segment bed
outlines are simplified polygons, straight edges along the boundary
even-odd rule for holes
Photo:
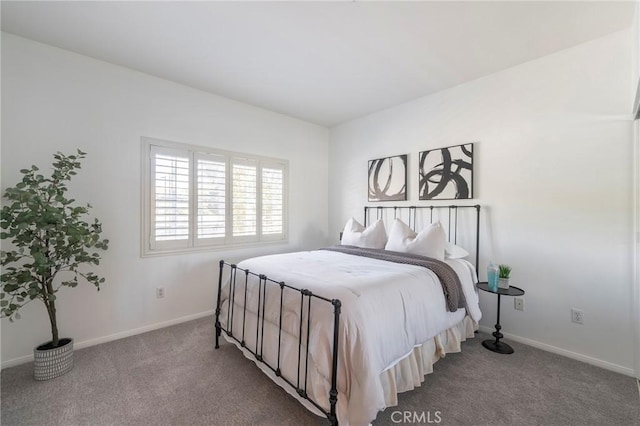
[[[402,216],[414,230],[424,223],[434,223],[434,217],[445,218],[449,245],[459,243],[461,230],[475,231],[475,237],[466,240],[475,254],[475,265],[461,257],[438,259],[390,250],[344,245],[309,251],[264,256],[246,260],[236,265],[220,261],[216,315],[216,349],[221,335],[234,344],[272,379],[313,412],[327,417],[332,424],[365,425],[374,420],[378,412],[397,403],[397,394],[419,386],[436,361],[447,353],[460,351],[460,343],[474,334],[481,316],[476,289],[479,240],[480,206],[422,206],[418,207],[365,207],[365,227],[374,213],[378,225],[386,214],[393,213],[394,229]],[[458,213],[464,210],[472,210],[474,224],[461,226]]]

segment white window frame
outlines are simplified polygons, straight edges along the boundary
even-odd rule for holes
[[[141,219],[141,253],[142,257],[222,249],[249,247],[270,244],[288,243],[288,173],[289,165],[287,160],[266,157],[174,142],[148,137],[141,137],[142,198]],[[190,171],[189,186],[189,236],[186,240],[156,241],[152,231],[155,227],[155,210],[154,191],[152,187],[155,167],[154,156],[156,152],[188,154]],[[197,238],[197,217],[198,195],[196,177],[198,159],[207,159],[207,157],[225,157],[225,237]],[[257,189],[256,202],[256,235],[233,237],[232,165],[234,161],[243,162],[253,162],[256,166]],[[281,168],[283,172],[283,226],[281,234],[262,234],[262,167],[273,168]]]

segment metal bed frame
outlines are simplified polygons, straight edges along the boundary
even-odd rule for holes
[[[338,425],[336,410],[338,396],[337,383],[338,346],[341,303],[340,299],[329,299],[313,293],[306,289],[299,289],[271,279],[263,274],[258,274],[220,259],[217,301],[215,315],[215,348],[219,349],[219,338],[223,332],[254,356],[255,360],[263,364],[296,391],[300,397],[307,400],[323,413],[332,425]],[[308,342],[311,319],[311,302],[312,298],[332,306],[334,319],[331,379],[331,388],[329,394],[330,409],[326,410],[308,396],[307,391],[309,348]],[[284,290],[300,293],[300,322],[299,326],[297,379],[295,384],[283,376],[280,367]],[[451,238],[453,226],[454,244],[457,240],[458,228],[458,209],[476,209],[476,272],[478,271],[479,247],[480,205],[468,206],[452,206],[388,206],[364,207],[364,221],[366,226],[370,211],[375,209],[378,219],[382,218],[384,209],[393,209],[395,219],[400,211],[407,210],[409,214],[409,226],[415,229],[417,210],[430,209],[430,221],[433,222],[433,209],[448,209],[449,241]],[[263,344],[267,285],[280,288],[280,304],[278,329],[277,364],[274,368],[263,357]],[[255,338],[255,352],[246,346],[246,333],[245,324],[246,314],[247,286],[250,275],[258,278],[257,320]],[[236,285],[238,279],[244,282],[244,297],[242,320],[242,336],[236,336],[232,333],[235,307]],[[230,285],[227,314],[227,329],[223,327],[220,321],[223,278],[225,268],[229,269]],[[304,372],[301,371],[301,362],[303,354],[303,345],[305,349],[305,357]],[[306,327],[306,342],[303,338],[303,327]],[[306,311],[306,323],[302,322]],[[240,270],[240,278],[237,277]]]
[[[223,330],[228,337],[239,343],[241,347],[245,349],[253,355],[255,359],[265,365],[297,392],[299,396],[309,401],[327,417],[332,425],[338,425],[336,410],[338,393],[337,388],[337,371],[339,326],[341,307],[341,301],[337,299],[330,299],[314,294],[309,290],[292,287],[283,282],[274,281],[263,274],[257,274],[221,260],[216,311],[215,328],[216,326],[215,349],[219,349],[219,338]],[[334,320],[331,383],[331,388],[329,394],[330,409],[328,411],[324,409],[315,401],[308,396],[307,389],[310,326],[311,322],[311,298],[333,305]],[[282,327],[284,289],[300,293],[300,315],[298,351],[297,384],[293,383],[282,375],[280,367]],[[273,366],[264,360],[263,353],[266,294],[267,284],[280,287],[280,301],[278,337],[277,366]],[[245,331],[247,288],[249,276],[254,276],[258,278],[257,322],[255,342],[255,352],[246,346]],[[235,303],[235,292],[238,270],[244,277],[244,295],[242,329],[242,335],[240,339],[232,334],[233,326],[233,314]],[[223,272],[225,267],[230,268],[230,283],[229,306],[227,310],[227,321],[228,329],[223,328],[219,319],[221,311],[220,301],[221,297]],[[301,364],[303,343],[306,351],[304,369],[304,383],[301,387]],[[306,326],[307,341],[303,341],[303,326]],[[307,313],[306,324],[303,324],[304,312]],[[305,310],[305,296],[307,301]]]
[[[408,210],[408,226],[415,231],[417,216],[417,210],[430,210],[429,217],[430,223],[433,223],[434,211],[448,210],[447,220],[448,224],[447,238],[450,243],[453,235],[453,243],[456,244],[458,236],[458,210],[472,209],[476,210],[475,262],[476,274],[478,274],[479,270],[480,218],[481,205],[430,205],[428,206],[364,206],[364,226],[367,227],[370,211],[375,209],[376,215],[376,220],[383,218],[385,210],[393,210],[393,218],[396,219],[403,210]]]

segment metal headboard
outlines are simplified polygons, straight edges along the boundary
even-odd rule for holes
[[[458,211],[461,209],[476,209],[476,215],[475,262],[476,273],[479,274],[479,254],[480,232],[480,215],[481,205],[432,205],[428,206],[364,206],[364,222],[365,228],[368,224],[369,218],[372,210],[376,212],[376,220],[384,217],[384,211],[393,209],[393,218],[396,218],[404,212],[408,212],[408,225],[415,231],[417,219],[417,211],[429,210],[429,220],[433,223],[434,215],[434,210],[439,211],[448,210],[447,218],[448,226],[447,236],[450,242],[453,235],[453,244],[457,243],[458,233]]]

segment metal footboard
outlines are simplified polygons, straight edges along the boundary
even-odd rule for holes
[[[336,410],[338,396],[337,385],[338,344],[341,301],[337,299],[328,299],[315,294],[308,290],[295,288],[284,283],[275,281],[262,274],[257,274],[221,260],[220,265],[215,324],[216,331],[215,340],[215,348],[219,349],[219,339],[223,330],[228,336],[253,355],[255,359],[265,365],[297,392],[299,396],[305,399],[326,415],[333,426],[338,424]],[[331,388],[329,394],[330,409],[327,411],[307,395],[307,385],[309,354],[309,339],[311,324],[311,298],[333,305],[333,341],[331,371]],[[280,368],[284,291],[294,291],[300,294],[300,317],[298,347],[297,379],[295,384],[283,376]],[[272,366],[264,358],[264,332],[267,286],[280,287],[280,300],[277,353],[277,366]],[[247,337],[245,326],[247,310],[246,305],[249,276],[258,277],[258,287],[257,318],[255,338],[255,352],[246,346],[247,338],[253,339],[253,335]],[[226,329],[222,327],[220,320],[223,279],[225,268],[229,270],[230,277]],[[242,310],[242,336],[233,335],[233,327],[235,304],[235,297],[243,297]],[[244,283],[244,294],[236,295],[236,282]],[[304,345],[305,349],[304,371],[301,371]],[[306,341],[303,340],[303,327],[306,327]],[[306,325],[303,320],[306,311]]]

